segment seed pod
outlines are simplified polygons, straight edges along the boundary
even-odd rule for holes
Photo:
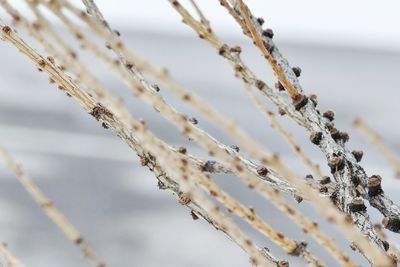
[[[355,198],[354,197],[349,205],[349,208],[350,212],[359,212],[366,211],[367,207],[366,207],[362,198],[358,197]]]
[[[261,176],[265,177],[269,172],[269,170],[265,167],[261,167],[257,169],[257,173]]]
[[[400,218],[398,217],[385,217],[382,221],[382,225],[387,229],[393,232],[399,233],[400,231]]]
[[[381,176],[377,175],[374,175],[370,177],[367,184],[368,190],[368,194],[370,197],[374,197],[384,192],[383,191],[381,187],[381,183],[382,179]]]
[[[335,113],[331,110],[329,110],[323,113],[323,117],[327,118],[329,121],[333,121],[335,116]]]
[[[330,177],[328,176],[324,176],[320,179],[319,183],[322,185],[325,185],[330,183],[331,181]]]
[[[299,94],[297,95],[296,96],[292,98],[293,102],[294,105],[296,110],[298,111],[305,106],[308,102],[308,98],[306,96]]]
[[[257,22],[258,22],[261,27],[264,23],[265,22],[264,19],[260,17],[261,18],[257,18]]]
[[[292,69],[294,73],[296,76],[296,77],[300,77],[301,73],[301,71],[302,71],[300,67],[293,67]]]
[[[322,132],[312,132],[310,136],[310,140],[313,144],[318,145],[319,145],[321,141],[323,136]]]
[[[273,38],[274,34],[272,29],[267,29],[263,31],[262,34],[264,36],[268,38]]]
[[[353,152],[352,150],[352,153],[358,163],[359,162],[362,160],[363,155],[363,151],[358,151],[354,150]]]

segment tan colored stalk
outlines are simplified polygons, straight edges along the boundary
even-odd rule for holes
[[[54,205],[44,194],[40,189],[26,173],[10,154],[6,151],[4,147],[0,146],[0,156],[5,163],[8,169],[13,172],[16,177],[21,184],[24,188],[41,208],[46,215],[61,229],[67,238],[75,244],[80,247],[83,256],[93,263],[96,267],[105,267],[104,263],[98,258],[93,250],[87,241],[76,229],[71,223]]]
[[[36,64],[40,65],[45,72],[60,86],[63,86],[68,93],[88,112],[92,114],[95,118],[108,124],[113,131],[114,131],[132,147],[130,130],[126,129],[123,123],[109,110],[101,106],[89,95],[83,91],[67,76],[51,62],[46,59],[31,48],[12,30],[7,26],[1,23],[2,30],[1,37],[12,44]],[[215,226],[223,231],[249,253],[252,258],[262,266],[276,266],[276,262],[271,261],[270,258],[265,256],[266,252],[261,252],[237,227],[234,223],[224,217],[217,207],[206,199],[197,191],[192,192],[192,187],[187,185],[186,190],[193,193],[193,199],[199,199],[201,204],[206,206],[207,218],[214,222]],[[146,140],[152,136],[148,131],[140,136],[148,147],[150,152],[154,152],[158,148],[154,154],[158,154],[162,144],[154,139],[147,143]],[[141,123],[132,125],[139,135],[145,127]],[[174,158],[175,152],[167,156],[165,160],[168,161],[168,158]],[[181,179],[184,184],[186,179]],[[163,166],[166,168],[173,168],[168,166]],[[155,149],[154,147],[158,142],[158,145]],[[176,171],[174,168],[173,175]],[[45,64],[41,64],[44,60]],[[162,156],[160,159],[164,160]]]
[[[398,156],[394,153],[392,149],[391,149],[386,145],[381,136],[364,122],[362,119],[358,118],[354,120],[353,125],[354,127],[367,137],[367,138],[376,148],[386,160],[394,170],[397,177],[400,177],[400,160]]]
[[[7,265],[7,267],[24,267],[24,265],[12,254],[8,248],[7,244],[3,242],[0,242],[0,254],[1,256],[4,260]],[[4,267],[6,267],[5,265]]]

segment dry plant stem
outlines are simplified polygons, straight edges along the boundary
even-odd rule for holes
[[[363,169],[357,162],[353,154],[345,148],[343,142],[336,142],[331,135],[327,125],[328,121],[318,113],[312,101],[307,101],[309,102],[298,111],[304,117],[305,127],[309,133],[321,132],[321,141],[318,145],[329,161],[336,157],[342,157],[344,168],[337,170],[333,173],[335,178],[339,184],[338,196],[337,201],[340,209],[352,215],[353,220],[362,231],[379,245],[383,248],[383,244],[374,232],[373,227],[369,219],[368,213],[350,213],[349,208],[352,199],[359,193],[386,217],[399,218],[400,212],[398,205],[394,204],[390,198],[382,192],[382,193],[373,197],[369,197],[365,190],[360,190],[363,192],[356,192],[356,186],[352,183],[354,177],[360,180],[362,187],[366,188],[368,177]],[[262,38],[269,46],[274,48],[271,54],[278,63],[285,71],[290,81],[299,93],[303,95],[303,92],[293,70],[289,65],[288,61],[284,58],[270,38]],[[246,24],[246,27],[256,28],[259,37],[262,30],[259,24],[250,13],[247,8],[248,14],[252,21],[251,25]],[[235,12],[241,17],[243,16],[236,0],[229,0],[233,3]],[[243,23],[243,21],[237,23]]]
[[[63,231],[67,238],[71,240],[75,244],[80,247],[83,256],[92,262],[95,266],[100,267],[105,267],[104,263],[98,258],[89,244],[86,240],[75,228],[68,220],[53,204],[43,193],[39,188],[25,172],[21,167],[10,154],[6,151],[4,147],[0,146],[0,156],[5,163],[9,170],[13,172],[18,180],[26,190],[42,209],[45,214]]]
[[[10,42],[22,53],[29,58],[36,64],[38,64],[44,60],[46,64],[42,66],[44,71],[58,84],[64,87],[67,92],[87,111],[97,116],[97,119],[109,124],[110,128],[119,136],[131,147],[136,151],[136,147],[132,141],[131,135],[131,131],[125,127],[113,113],[103,107],[101,112],[97,109],[98,113],[93,113],[94,110],[101,107],[93,98],[79,88],[73,81],[54,65],[36,52],[26,44],[23,40],[18,37],[14,31],[4,33],[4,30],[1,34],[2,39]],[[217,221],[208,214],[208,210],[204,210],[199,204],[192,200],[190,203],[186,203],[194,212],[204,218],[218,229],[222,231],[243,248],[248,250],[250,246],[252,253],[257,254],[255,258],[261,262],[267,261],[265,258],[274,258],[271,256],[266,257],[267,253],[262,251],[262,259],[259,258],[259,251],[255,250],[255,246],[252,244],[246,244],[249,242],[243,242],[243,237],[238,238],[238,232],[232,233],[226,229],[221,221]],[[149,168],[155,173],[157,177],[163,184],[163,186],[168,186],[168,188],[173,190],[176,195],[180,196],[182,192],[176,182],[170,179],[155,161],[155,159],[151,154],[141,155],[143,156],[152,157],[148,164]],[[137,130],[142,128],[141,124],[140,123],[133,128]],[[2,22],[0,27],[4,28],[5,26]],[[266,264],[265,266],[276,266],[274,265]]]
[[[283,234],[278,233],[267,225],[257,217],[254,220],[255,225],[262,230],[267,232],[266,236],[271,238],[289,252],[293,253],[293,251],[297,248],[297,244],[293,241],[289,242],[286,238],[281,239],[277,238]],[[242,212],[241,217],[247,219],[252,215],[249,209],[246,210],[246,214],[243,214],[244,207],[240,206],[242,205],[233,199],[234,205],[226,206],[230,209],[235,211],[238,210]],[[9,5],[5,2],[5,6],[10,13],[19,18],[17,22],[21,21],[25,27],[31,30],[28,26],[30,25],[18,14],[16,10],[11,10]],[[213,184],[211,191],[214,192],[220,192],[221,190]],[[303,250],[302,254],[306,255],[308,258],[312,258],[307,250]],[[105,95],[104,93],[108,91],[103,90],[98,91],[97,95]],[[230,195],[226,196],[224,192],[219,194],[225,198],[231,199]],[[102,97],[104,98],[99,100],[105,101],[109,100],[110,96],[106,97]],[[55,54],[54,47],[47,52]],[[79,63],[75,61],[75,64],[72,64],[71,68],[74,66],[79,66]],[[48,23],[43,23],[43,27],[48,27]],[[127,111],[124,108],[123,112],[118,113],[126,114]],[[64,65],[72,61],[65,60]],[[113,107],[112,110],[118,110],[120,109]],[[31,34],[35,34],[35,31],[31,31],[30,30]],[[46,47],[50,47],[49,45],[45,43]],[[91,79],[87,83],[91,84]],[[44,38],[41,38],[42,42],[44,41]],[[203,164],[202,161],[199,165]],[[80,68],[79,71],[83,71]],[[198,160],[195,157],[194,160]],[[163,145],[165,146],[165,142]],[[220,171],[224,171],[223,169]]]
[[[275,128],[282,136],[292,149],[295,155],[302,161],[304,165],[308,167],[309,169],[316,177],[321,178],[323,176],[318,165],[312,162],[307,156],[301,148],[295,141],[289,132],[284,129],[277,119],[275,114],[264,105],[260,100],[250,85],[246,83],[244,83],[246,90],[255,104],[269,120],[271,123],[273,128]]]
[[[326,121],[319,115],[309,102],[302,110],[302,114],[298,112],[291,113],[291,109],[284,110],[300,125],[305,126],[311,133],[315,128],[315,132],[323,131],[323,142],[321,142],[320,146],[327,155],[328,159],[338,155],[336,151],[339,150],[339,155],[348,160],[347,155],[355,164],[355,160],[352,154],[348,150],[346,155],[342,152],[343,148],[341,145],[337,145],[335,141],[331,138],[330,134],[325,125]],[[339,194],[339,203],[341,209],[349,213],[348,206],[353,198],[355,197],[355,188],[352,184],[351,179],[352,174],[337,171],[334,174],[337,179],[343,181],[343,176],[348,179],[343,183],[341,183]],[[368,214],[364,212],[365,213],[352,213],[353,219],[361,230],[374,241],[383,248],[383,243],[375,234],[371,223],[370,223]],[[198,32],[202,33],[205,31],[201,28],[201,24],[197,23],[179,3],[171,0],[170,2],[173,3],[175,9],[181,14],[184,19],[184,22],[190,26]],[[240,69],[240,77],[246,82],[250,82],[243,73],[248,73],[248,68],[244,66],[241,60],[235,59],[232,61],[232,57],[228,51],[224,49],[222,54],[220,49],[220,53],[231,62],[236,62],[235,69]],[[263,82],[259,82],[257,87],[263,91],[274,103],[278,102],[273,94],[267,94],[268,90],[264,90],[269,89]],[[393,210],[393,203],[387,198],[383,198],[385,204],[386,210],[389,209]],[[209,40],[211,33],[208,35],[201,36],[215,47],[215,36],[212,36],[212,41]],[[286,60],[283,57],[281,64],[288,64]],[[300,119],[293,114],[302,115],[305,116]],[[308,114],[303,110],[311,110]],[[279,50],[275,49],[273,53]],[[293,72],[290,68],[289,72]],[[377,204],[378,210],[380,207]],[[374,203],[378,204],[376,200]],[[306,108],[311,107],[310,109]]]
[[[130,69],[139,81],[143,87],[139,90],[138,95],[144,97],[145,100],[153,105],[162,114],[173,123],[186,135],[194,140],[200,145],[206,149],[212,154],[226,161],[228,167],[234,168],[238,171],[238,175],[252,188],[254,188],[261,193],[264,197],[268,198],[296,222],[319,240],[323,244],[327,246],[334,254],[341,250],[309,220],[303,216],[294,209],[280,196],[278,192],[267,187],[257,179],[255,175],[248,170],[241,160],[231,148],[224,146],[217,142],[213,138],[202,131],[198,128],[188,123],[186,118],[178,113],[171,107],[165,103],[163,99],[154,93],[138,71],[133,66]],[[125,47],[120,41],[116,35],[110,34],[109,39],[116,38],[118,40],[109,40],[111,46],[119,56],[124,64],[126,60],[123,52]],[[91,6],[87,6],[90,13],[95,15],[98,10],[93,11]],[[269,157],[264,153],[263,161],[270,163],[267,159]],[[341,256],[340,258],[348,262],[349,260],[347,256]],[[100,22],[105,20],[99,17]],[[103,22],[109,28],[108,24]],[[283,167],[281,164],[279,167]]]
[[[208,106],[205,101],[198,98],[191,94],[171,78],[167,73],[157,70],[147,63],[132,53],[128,55],[128,62],[134,62],[138,70],[147,70],[149,73],[162,82],[173,92],[183,99],[184,101],[193,106],[202,113],[209,118],[211,122],[223,128],[234,137],[237,142],[244,143],[242,142],[253,143],[254,148],[261,145],[256,143],[249,135],[235,124],[232,120],[225,117],[220,113]],[[260,176],[260,178],[268,182],[273,186],[283,191],[291,193],[295,196],[300,196],[301,192],[296,192],[296,190],[287,183],[283,181],[279,174],[271,170],[265,177]],[[72,6],[66,3],[66,7],[86,22],[94,29],[98,28],[98,25],[94,25],[85,14],[83,14],[78,10]],[[256,171],[260,166],[248,161],[248,167]],[[235,173],[231,170],[229,171],[220,165],[217,169],[226,173]],[[320,186],[317,183],[312,185],[316,188]],[[101,31],[97,31],[104,36]],[[105,38],[107,38],[106,34]]]
[[[370,244],[360,233],[354,230],[354,229],[345,218],[345,217],[336,211],[336,210],[330,203],[324,202],[323,206],[318,200],[314,202],[319,208],[320,211],[324,214],[331,220],[334,219],[335,222],[337,222],[341,228],[346,233],[348,237],[362,243],[360,247],[368,249],[365,251],[375,251],[371,255],[376,261],[378,263],[383,262],[387,264],[388,260],[384,253]],[[197,23],[185,9],[176,1],[170,0],[173,6],[182,16],[186,24],[192,27],[197,31],[201,28],[201,24]],[[333,253],[338,258],[342,260],[342,261],[346,261],[346,257],[340,256],[336,253],[337,249],[331,249],[331,253]],[[286,178],[292,177],[294,182],[298,182],[296,177],[286,175]],[[275,167],[272,163],[278,166],[278,163],[269,161],[268,163]],[[318,199],[314,192],[312,192],[316,198],[314,199]],[[203,38],[208,41],[208,36]],[[217,39],[214,35],[213,40]],[[334,216],[331,214],[338,214]],[[339,218],[336,220],[333,218]],[[328,207],[328,209],[325,208]]]
[[[8,248],[7,244],[3,242],[0,242],[0,257],[3,258],[8,267],[24,267],[24,265],[12,254]],[[6,267],[5,265],[4,267]]]
[[[367,137],[368,140],[374,145],[387,161],[391,166],[395,172],[396,177],[400,177],[400,160],[398,156],[387,146],[379,134],[366,124],[362,119],[358,118],[356,119],[355,119],[353,123],[354,127]]]
[[[209,215],[211,217],[224,229],[237,239],[242,244],[244,249],[251,257],[252,264],[256,266],[276,266],[276,262],[271,262],[265,258],[261,252],[247,236],[241,232],[234,222],[225,216],[221,211],[219,207],[214,204],[197,189],[196,184],[196,176],[188,176],[195,171],[185,161],[176,156],[176,154],[170,153],[166,147],[154,137],[152,133],[148,131],[143,125],[137,124],[135,127],[140,143],[144,145],[145,149],[154,155],[157,155],[157,160],[161,166],[163,166],[170,177],[176,177],[180,184],[185,196],[185,200],[180,201],[188,202],[192,200],[202,203]]]
[[[284,69],[278,63],[271,55],[265,46],[263,41],[255,28],[249,25],[253,25],[252,21],[249,15],[248,6],[244,5],[243,1],[239,0],[239,5],[246,23],[250,27],[248,27],[256,44],[262,52],[264,56],[268,61],[271,65],[278,79],[287,91],[292,98],[294,98],[299,95],[299,91],[293,85],[288,77],[292,73],[285,73]],[[296,79],[294,73],[292,78]]]
[[[130,123],[133,118],[126,107],[123,102],[115,97],[106,89],[102,85],[77,56],[76,52],[70,48],[56,32],[45,19],[42,15],[39,10],[35,8],[35,13],[38,17],[38,21],[41,23],[39,28],[40,30],[44,29],[57,43],[62,43],[61,47],[62,47],[64,51],[59,51],[51,44],[47,40],[46,36],[41,36],[40,31],[36,31],[30,23],[15,9],[5,0],[1,0],[1,4],[4,8],[12,17],[17,18],[16,23],[19,24],[28,30],[29,34],[37,40],[45,48],[47,52],[55,58],[60,60],[62,66],[67,70],[74,74],[76,78],[81,80],[83,85],[88,93],[95,95],[97,99],[104,103],[113,110],[118,117],[128,125],[130,125]],[[187,155],[188,159],[199,168],[200,168],[206,164],[206,162],[191,155]],[[215,162],[212,169],[208,171],[228,173],[227,169],[219,163]],[[179,152],[171,147],[169,147],[177,153]],[[67,58],[62,55],[67,55]],[[136,145],[139,146],[138,142]]]

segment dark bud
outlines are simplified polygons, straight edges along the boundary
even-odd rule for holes
[[[158,188],[161,190],[165,190],[167,188],[163,182],[159,180],[157,184]]]
[[[189,118],[188,121],[195,125],[199,124],[198,123],[198,120],[196,118],[192,117],[193,118]]]
[[[361,181],[360,177],[356,175],[357,176],[353,176],[352,175],[351,180],[355,187],[357,187],[361,182]]]
[[[184,147],[179,147],[177,151],[182,154],[186,154],[187,153],[187,149]]]
[[[393,232],[399,233],[400,231],[400,219],[397,217],[385,217],[382,221],[382,225],[387,229]]]
[[[278,82],[276,83],[275,84],[275,88],[279,90],[280,91],[284,91],[285,89],[283,85],[279,82]]]
[[[325,185],[330,183],[331,181],[330,177],[328,176],[324,176],[320,179],[319,183],[322,185]]]
[[[219,48],[219,55],[224,55],[227,50],[229,49],[228,45],[225,44],[223,45]]]
[[[363,151],[358,151],[354,150],[353,152],[352,150],[352,153],[358,163],[359,162],[362,160],[363,155]]]
[[[330,132],[332,137],[335,141],[339,141],[337,140],[341,139],[341,134],[338,129],[334,127],[335,128],[330,129]]]
[[[267,85],[261,80],[256,80],[255,85],[259,90],[261,90]]]
[[[229,49],[231,50],[229,51],[240,54],[242,51],[240,46],[235,46]]]
[[[121,36],[120,32],[118,30],[114,30],[114,32],[117,36]]]
[[[382,244],[386,252],[387,250],[388,252],[389,247],[389,243],[387,241],[383,240],[382,239]]]
[[[264,36],[268,38],[273,38],[274,34],[272,29],[267,29],[263,31],[262,34]]]
[[[257,171],[258,175],[263,176],[265,177],[269,172],[269,170],[265,167],[261,167],[257,169]]]
[[[265,48],[266,48],[267,51],[271,54],[273,52],[274,48],[274,46],[264,41],[263,43]]]
[[[345,143],[349,141],[350,137],[348,133],[346,132],[341,132],[340,135],[340,139]]]
[[[328,162],[328,165],[331,169],[331,173],[336,173],[334,172],[339,171],[343,169],[345,165],[345,162],[343,158],[338,156],[335,156],[335,155],[331,157]]]
[[[279,106],[278,113],[282,116],[286,115],[286,111],[280,107]]]
[[[303,200],[304,199],[300,196],[297,196],[296,194],[295,199],[297,203],[301,203]]]
[[[314,179],[313,175],[309,174],[305,176],[306,179],[310,179],[310,180]]]
[[[296,77],[300,77],[301,73],[301,71],[302,71],[300,67],[293,67],[292,69],[294,73],[296,76]]]
[[[278,260],[277,267],[289,267],[289,262],[285,260],[280,260],[279,262]]]
[[[10,27],[6,25],[7,26],[3,26],[2,29],[2,31],[7,34],[9,34],[11,32],[11,28]]]
[[[230,147],[237,152],[241,151],[240,150],[240,148],[239,147],[235,145],[231,145]]]
[[[191,211],[191,216],[193,220],[198,220],[199,218],[197,214],[193,211]]]
[[[328,188],[326,186],[322,186],[319,190],[320,193],[327,193],[328,192]]]
[[[260,17],[261,18],[257,18],[257,22],[258,22],[261,27],[264,23],[265,22],[264,19]]]
[[[156,92],[159,92],[160,91],[160,87],[156,84],[152,85],[152,86]]]
[[[383,191],[381,187],[381,183],[382,179],[381,176],[377,175],[372,175],[368,180],[367,186],[368,188],[368,194],[370,197],[374,197],[384,192]]]
[[[333,129],[334,127],[334,123],[329,121],[330,122],[326,122],[326,124],[325,124],[327,128],[329,131]]]
[[[312,132],[310,136],[310,140],[313,144],[318,145],[319,145],[322,139],[323,134],[321,133],[323,132]]]
[[[298,111],[305,106],[308,102],[308,98],[306,96],[299,94],[292,98],[294,106],[297,111]]]
[[[367,207],[366,207],[362,198],[358,197],[353,199],[352,200],[350,204],[349,203],[349,208],[350,212],[359,212],[366,211]]]
[[[333,121],[335,116],[335,113],[333,111],[329,110],[323,113],[323,117],[327,118],[328,120]]]
[[[313,94],[312,93],[309,97],[310,101],[311,100],[315,107],[317,107],[318,103],[317,95]]]

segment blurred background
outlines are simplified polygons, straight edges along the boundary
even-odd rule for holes
[[[193,221],[188,210],[179,204],[169,192],[159,190],[153,174],[139,164],[137,156],[111,132],[104,129],[72,100],[48,83],[48,78],[8,44],[1,42],[0,87],[0,141],[24,167],[34,180],[89,241],[108,266],[227,266],[248,266],[248,257],[242,250],[202,220]],[[247,1],[255,15],[265,17],[266,26],[274,30],[276,43],[291,64],[302,68],[301,83],[306,92],[318,94],[320,110],[335,110],[338,129],[349,131],[351,137],[348,148],[365,150],[363,164],[368,174],[380,174],[384,177],[383,188],[393,199],[400,203],[400,181],[394,177],[393,171],[377,152],[350,124],[355,117],[361,117],[382,136],[390,147],[400,155],[399,126],[400,102],[398,78],[400,67],[400,18],[398,14],[400,3],[394,0],[382,2],[370,1],[258,1]],[[116,1],[96,0],[112,27],[120,31],[124,40],[133,50],[156,66],[167,68],[178,81],[229,117],[233,118],[269,150],[277,153],[301,176],[308,174],[286,144],[252,103],[239,80],[235,79],[231,67],[205,42],[199,39],[190,28],[181,23],[181,19],[166,0],[120,0]],[[88,266],[76,247],[69,243],[58,228],[46,217],[9,171],[0,162],[0,239],[7,242],[16,256],[28,266],[36,267],[59,266]],[[152,108],[141,102],[109,71],[86,53],[81,53],[107,88],[124,100],[134,116],[143,118],[157,135],[175,146],[186,145],[191,153],[205,155],[194,143],[187,140]],[[276,82],[269,67],[240,29],[217,1],[206,0],[198,2],[217,33],[228,44],[242,46],[244,61],[271,86]],[[311,249],[315,250],[330,266],[335,266],[333,259],[269,203],[247,189],[237,178],[219,175],[213,178],[225,189],[246,204],[253,206],[266,221],[296,240],[309,240]],[[323,155],[308,140],[308,135],[288,118],[283,117],[281,121],[314,161],[320,163],[325,173],[329,174]],[[234,144],[230,138],[161,87],[161,94],[180,111],[197,118],[201,127],[226,144]],[[349,244],[336,230],[325,223],[307,203],[295,204],[313,219],[320,220],[323,228],[345,247]],[[239,224],[262,246],[266,246],[279,258],[287,258],[284,252],[244,224]],[[52,21],[62,34],[69,35],[54,17]],[[304,266],[297,259],[288,257],[292,266]],[[373,221],[378,223],[382,217],[374,212]],[[21,11],[26,9],[20,1],[15,1]],[[348,248],[348,252],[355,260],[360,258]],[[268,108],[277,110],[264,96]],[[389,235],[395,244],[400,240],[397,236]],[[2,11],[1,18],[9,22],[8,16]]]

